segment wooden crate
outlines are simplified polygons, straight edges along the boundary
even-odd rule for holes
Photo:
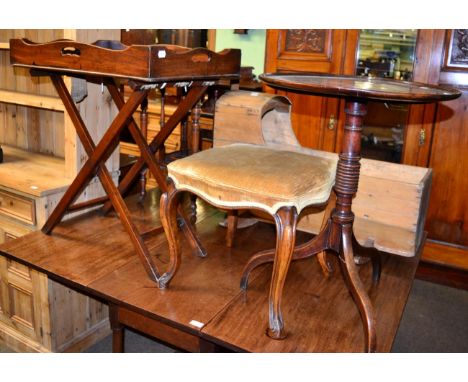
[[[362,159],[359,188],[352,207],[356,217],[354,228],[357,240],[364,246],[403,256],[414,256],[422,243],[425,217],[428,203],[432,174],[431,169],[366,159]],[[248,143],[265,145],[286,150],[297,151],[310,155],[329,158],[337,162],[338,154],[304,148],[300,145],[292,130],[290,118],[290,103],[287,98],[270,94],[239,91],[232,91],[220,97],[216,105],[214,128],[214,147],[235,143]],[[324,210],[313,213],[302,214],[298,229],[314,233],[318,232],[322,222]]]

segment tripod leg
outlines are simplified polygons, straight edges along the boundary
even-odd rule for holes
[[[348,287],[355,301],[360,313],[364,328],[365,338],[365,348],[367,352],[376,352],[376,332],[375,317],[370,299],[359,276],[357,268],[354,259],[352,244],[352,224],[346,224],[342,226],[342,242],[340,250],[340,263],[347,282]]]

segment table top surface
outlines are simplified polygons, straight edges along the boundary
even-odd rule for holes
[[[323,276],[316,258],[293,262],[289,271],[283,297],[283,310],[288,337],[282,341],[273,340],[265,335],[268,318],[268,293],[271,276],[271,265],[260,267],[252,273],[246,293],[239,288],[241,271],[253,253],[272,247],[275,241],[274,226],[264,223],[238,230],[233,248],[225,247],[225,229],[217,224],[225,217],[222,213],[201,203],[197,209],[197,230],[208,253],[206,259],[192,255],[186,241],[181,241],[182,255],[181,267],[168,288],[161,291],[147,276],[119,220],[113,215],[105,216],[95,211],[61,223],[50,236],[38,231],[1,245],[0,254],[44,273],[60,283],[135,312],[140,316],[176,329],[181,332],[200,337],[232,350],[252,352],[359,352],[364,350],[364,334],[358,310],[351,297],[333,255],[335,272],[328,278]],[[390,352],[411,286],[420,255],[415,257],[385,256],[383,260],[382,276],[378,286],[372,288],[370,263],[360,267],[360,276],[369,291],[376,312],[378,344],[377,352]],[[152,189],[141,204],[136,194],[126,200],[140,233],[159,223],[158,193]],[[146,241],[154,261],[163,269],[168,265],[168,249],[164,234],[146,236]],[[297,241],[298,245],[310,237],[299,231]]]
[[[390,101],[409,103],[423,103],[443,101],[458,98],[462,93],[458,90],[414,82],[410,82],[390,79],[350,76],[343,76],[312,74],[292,74],[294,73],[282,74],[267,73],[260,75],[260,79],[272,87],[314,94],[373,100]]]

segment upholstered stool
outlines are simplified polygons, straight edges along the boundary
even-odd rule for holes
[[[168,239],[171,259],[171,266],[160,286],[166,286],[176,272],[181,259],[177,231],[176,213],[178,202],[178,194],[183,191],[189,191],[213,205],[225,209],[235,210],[242,209],[259,209],[272,215],[276,224],[277,239],[269,298],[269,322],[268,335],[273,338],[283,338],[285,334],[281,310],[281,294],[294,249],[297,218],[302,209],[309,206],[318,206],[327,202],[334,184],[336,169],[336,162],[326,158],[250,144],[235,144],[227,146],[213,148],[176,161],[168,165],[169,191],[161,196],[161,218]]]

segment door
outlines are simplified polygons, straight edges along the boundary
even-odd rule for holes
[[[468,270],[468,203],[466,195],[468,188],[468,91],[468,61],[466,37],[466,31],[448,30],[439,30],[420,30],[418,34],[417,55],[414,80],[427,83],[458,88],[462,93],[461,98],[436,105],[416,105],[411,107],[408,128],[406,134],[403,163],[433,168],[433,179],[425,227],[428,233],[428,239],[421,259],[429,261]],[[451,57],[451,53],[464,43],[464,49],[460,49]]]
[[[48,293],[48,281],[47,276],[24,265],[0,255],[0,332],[9,333],[5,337],[12,337],[32,348],[36,348],[38,343],[45,346],[51,345],[47,343],[50,330],[49,326]],[[30,232],[29,228],[24,227],[18,223],[12,223],[0,217],[0,243],[11,240]]]
[[[20,333],[13,336],[20,338],[23,334],[23,341],[39,343],[43,344],[43,339],[50,330],[47,324],[48,320],[48,305],[43,303],[47,300],[47,276],[16,262],[0,256],[0,331],[13,329]]]
[[[267,30],[265,72],[306,72],[344,74],[350,74],[354,71],[355,53],[358,32],[351,30],[311,29],[289,29],[287,30]],[[289,98],[292,103],[292,125],[299,142],[304,146],[333,152],[338,150],[339,130],[343,120],[343,110],[339,100],[331,98],[298,94],[293,92],[283,91],[274,91],[268,88],[267,91],[283,95]]]
[[[455,87],[462,91],[462,96],[455,100],[438,104],[432,138],[429,161],[429,165],[434,171],[433,183],[426,227],[428,231],[428,236],[432,239],[457,245],[468,249],[468,201],[467,197],[468,183],[468,90],[468,42],[466,38],[468,30],[456,30],[438,31],[436,35],[443,45],[441,65],[437,83],[443,86]],[[465,263],[468,267],[468,258]]]

